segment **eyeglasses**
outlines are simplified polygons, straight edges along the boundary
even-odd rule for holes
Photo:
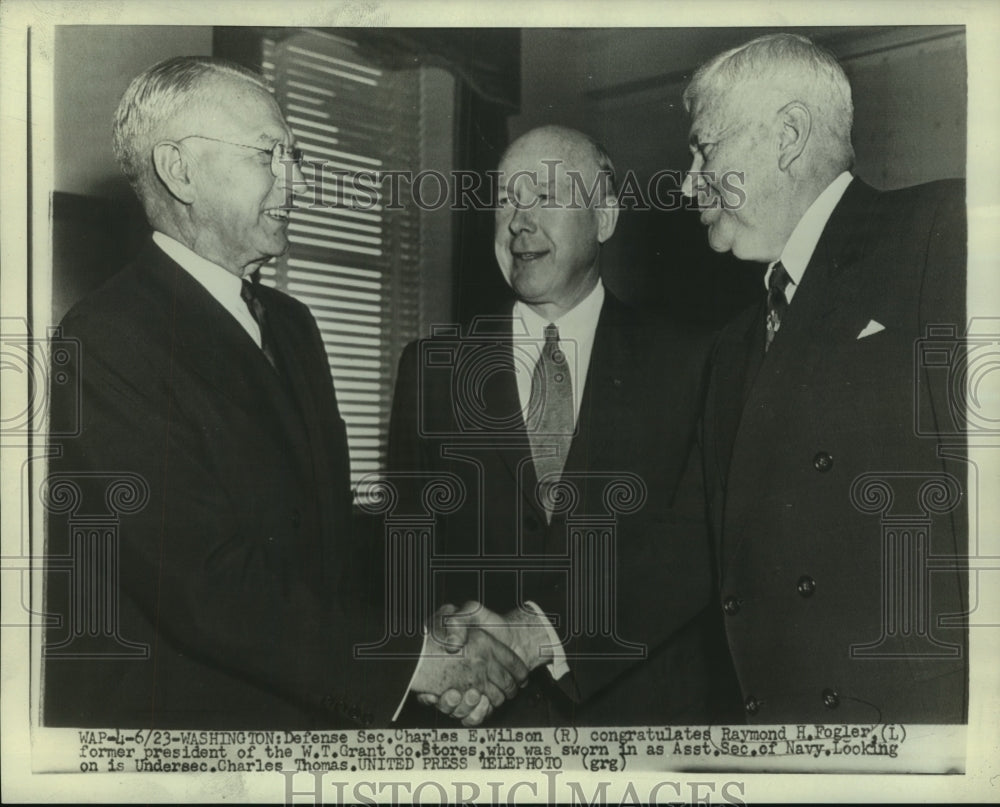
[[[202,139],[253,150],[270,155],[270,169],[273,176],[277,178],[283,177],[282,165],[289,162],[294,163],[301,171],[305,155],[300,148],[286,146],[279,141],[269,149],[228,141],[201,135],[189,135],[182,138],[177,142],[192,138]]]

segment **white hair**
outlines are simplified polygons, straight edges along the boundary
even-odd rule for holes
[[[752,81],[790,84],[801,97],[795,98],[808,104],[819,136],[824,145],[825,156],[835,170],[846,170],[853,166],[854,154],[851,139],[853,108],[850,84],[842,67],[834,56],[805,37],[795,34],[779,33],[763,36],[717,55],[698,69],[683,94],[684,107],[689,111],[703,103],[721,101],[729,94],[745,89],[744,85]]]
[[[246,81],[264,90],[269,90],[261,76],[238,64],[217,58],[198,56],[169,58],[154,65],[133,79],[124,93],[115,113],[113,125],[113,149],[121,169],[144,205],[151,200],[156,181],[152,158],[153,145],[165,134],[169,124],[184,108],[204,100],[214,79],[233,78]]]

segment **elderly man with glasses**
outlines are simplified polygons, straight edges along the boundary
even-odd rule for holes
[[[514,693],[527,671],[511,651],[483,631],[469,632],[463,653],[447,653],[433,637],[403,639],[392,660],[354,661],[353,645],[379,639],[379,614],[366,613],[346,595],[352,530],[346,435],[318,328],[304,304],[256,282],[260,265],[285,251],[295,188],[306,186],[292,132],[260,77],[232,63],[184,56],[155,65],[131,82],[113,120],[115,154],[144,207],[154,234],[135,261],[71,310],[62,323],[62,337],[77,344],[76,359],[60,369],[69,383],[53,385],[52,434],[73,432],[65,425],[79,416],[77,435],[60,441],[47,478],[51,511],[47,556],[71,559],[67,569],[55,562],[47,580],[46,611],[52,618],[44,649],[44,723],[57,726],[244,728],[360,727],[389,722],[409,689],[434,694],[472,688],[484,694],[473,721]],[[81,515],[109,504],[109,485],[126,491],[115,545],[102,544],[100,559],[79,547],[100,544],[101,536],[76,530]],[[60,492],[69,490],[79,506],[66,516]],[[60,391],[79,388],[78,400]]]

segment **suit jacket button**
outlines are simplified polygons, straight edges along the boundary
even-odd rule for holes
[[[752,695],[746,698],[744,705],[748,715],[756,715],[760,709],[760,702]]]
[[[820,472],[828,472],[833,466],[833,458],[828,452],[822,451],[813,456],[813,464],[815,469]]]
[[[822,693],[822,698],[824,706],[829,709],[836,709],[839,705],[839,695],[837,691],[833,689],[824,689]]]
[[[300,509],[293,509],[291,517],[291,523],[293,527],[298,528],[301,524],[302,519]]]
[[[815,591],[816,587],[816,583],[814,579],[807,575],[800,577],[797,583],[797,590],[800,595],[805,598],[811,597]]]
[[[741,600],[734,596],[730,596],[725,599],[723,606],[724,613],[728,616],[735,616],[741,609]]]

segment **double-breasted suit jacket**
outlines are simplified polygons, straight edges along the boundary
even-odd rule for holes
[[[959,571],[967,545],[964,446],[948,389],[962,369],[948,349],[964,331],[966,239],[963,185],[947,181],[881,194],[855,178],[833,212],[770,349],[764,354],[764,306],[753,308],[723,330],[714,355],[705,416],[705,468],[718,566],[719,600],[748,720],[763,722],[962,722],[967,700],[966,576]],[[923,349],[929,333],[939,348],[934,356]]]
[[[390,467],[398,471],[438,471],[457,475],[467,494],[463,505],[437,520],[434,553],[463,561],[464,571],[448,571],[435,598],[457,603],[473,598],[500,614],[530,600],[551,616],[573,671],[554,686],[547,670],[537,670],[528,689],[493,715],[494,723],[527,725],[695,722],[707,719],[719,704],[710,694],[719,662],[712,652],[724,648],[710,607],[712,580],[699,467],[692,467],[704,384],[707,340],[646,320],[608,293],[598,323],[574,436],[561,477],[572,492],[548,522],[536,494],[536,475],[515,379],[515,359],[529,375],[538,349],[522,353],[509,316],[474,323],[471,336],[430,338],[410,345],[401,360],[391,426]]]
[[[352,646],[381,636],[379,616],[339,597],[341,577],[350,576],[351,507],[346,436],[319,331],[305,306],[274,289],[259,289],[281,370],[277,372],[235,319],[191,276],[151,242],[135,262],[70,311],[62,323],[62,337],[78,345],[78,359],[63,369],[71,380],[52,392],[54,434],[79,416],[79,433],[61,441],[50,467],[49,488],[57,493],[68,480],[81,492],[78,508],[54,507],[48,530],[47,612],[59,622],[46,634],[44,719],[47,725],[170,727],[283,727],[387,723],[405,690],[414,661],[353,662]],[[120,515],[113,561],[114,633],[139,653],[108,654],[115,644],[79,634],[79,620],[106,618],[83,613],[73,576],[51,562],[69,558],[80,568],[69,539],[82,515],[101,511],[108,478],[130,478],[142,506]]]

